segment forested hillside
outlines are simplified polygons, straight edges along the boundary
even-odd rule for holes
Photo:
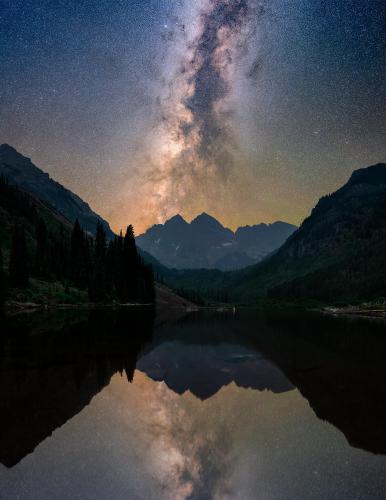
[[[105,229],[101,222],[98,225],[95,239],[86,233],[77,220],[73,225],[53,208],[36,197],[10,184],[5,177],[0,177],[0,246],[1,250],[0,283],[2,301],[9,299],[38,302],[107,302],[116,301],[120,303],[135,302],[151,303],[154,299],[154,291],[152,271],[150,266],[144,264],[136,249],[134,234],[132,226],[128,227],[125,235],[120,234],[108,243]]]
[[[252,301],[262,297],[280,300],[295,301],[313,299],[323,301],[351,301],[386,297],[386,164],[378,164],[373,166],[355,171],[348,182],[336,192],[321,199],[307,219],[279,250],[276,254],[261,264],[238,274],[232,281],[232,290],[231,295],[234,300],[243,300]]]

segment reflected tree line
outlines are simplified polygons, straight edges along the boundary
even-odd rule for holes
[[[27,318],[19,316],[10,321],[0,323],[0,462],[9,467],[14,466],[57,428],[61,426],[88,405],[93,397],[107,385],[114,374],[119,373],[129,381],[133,380],[137,359],[144,345],[152,340],[154,320],[153,312],[139,310],[97,311],[66,311],[32,315]]]

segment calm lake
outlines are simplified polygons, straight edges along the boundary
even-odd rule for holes
[[[19,499],[109,499],[113,500],[236,499],[244,500],[315,499],[386,499],[386,321],[357,318],[336,318],[315,313],[254,311],[200,312],[173,318],[156,318],[147,310],[123,310],[116,312],[96,311],[47,313],[16,317],[1,324],[0,347],[0,498],[6,500]]]

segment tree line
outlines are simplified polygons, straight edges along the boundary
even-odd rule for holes
[[[1,205],[12,215],[13,227],[8,230],[11,234],[9,246],[8,273],[4,268],[4,256],[0,247],[0,299],[4,301],[8,288],[24,289],[29,287],[31,277],[47,281],[59,281],[67,287],[71,286],[87,291],[91,302],[154,303],[154,285],[152,268],[144,263],[137,251],[133,227],[128,225],[125,235],[121,233],[108,242],[103,224],[98,222],[95,239],[86,233],[77,220],[70,231],[61,223],[53,230],[39,213],[29,196],[8,183],[5,178],[0,178],[0,189]]]

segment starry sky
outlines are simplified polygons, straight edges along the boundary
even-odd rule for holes
[[[343,184],[354,169],[386,160],[386,3],[380,0],[81,0],[0,0],[0,143],[7,142],[91,204],[116,230],[132,222],[138,232],[179,212],[189,220],[202,211],[209,212],[229,227],[280,220],[299,224],[320,197]]]

